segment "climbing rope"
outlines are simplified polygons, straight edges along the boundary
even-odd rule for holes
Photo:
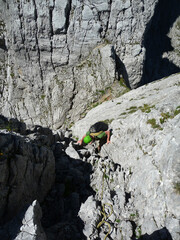
[[[110,233],[111,231],[111,227],[109,223],[108,224],[107,219],[111,216],[113,212],[113,208],[112,204],[106,203],[105,202],[102,206],[102,210],[101,213],[103,216],[101,223],[100,221],[99,224],[97,226],[98,229],[101,225],[105,224],[108,225],[109,229],[109,230],[104,239],[105,240]],[[104,165],[103,164],[104,168],[103,176],[102,185],[101,200],[102,203],[104,188],[104,181],[106,173],[106,169]],[[109,206],[111,209],[111,210],[109,214],[110,215],[106,215],[105,210],[105,206]]]

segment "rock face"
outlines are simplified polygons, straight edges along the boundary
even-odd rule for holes
[[[26,207],[19,213],[18,213],[16,217],[12,219],[12,220],[2,227],[0,227],[0,238],[5,240],[9,239],[18,240],[30,239],[28,240],[46,240],[46,236],[41,225],[41,221],[42,213],[41,208],[36,199],[30,206]]]
[[[101,157],[98,162],[94,163],[93,173],[91,179],[91,187],[96,190],[95,201],[101,201],[101,207],[104,203],[104,214],[106,214],[106,220],[110,225],[110,239],[130,239],[143,235],[144,239],[168,239],[179,240],[179,215],[180,211],[179,206],[180,197],[179,190],[179,184],[180,178],[179,174],[180,138],[180,108],[179,104],[180,90],[179,86],[180,82],[180,75],[175,75],[157,82],[149,84],[125,94],[121,97],[103,104],[90,111],[85,118],[75,124],[73,128],[74,135],[81,137],[87,131],[90,124],[102,120],[109,120],[112,131],[111,141],[108,145],[104,145],[101,151]],[[84,214],[86,210],[82,207],[79,213],[85,223],[84,234],[91,239],[96,239],[91,236],[98,236],[103,240],[109,228],[106,222],[102,224],[100,232],[97,232],[97,226],[93,229],[92,224],[88,225],[89,221],[88,214]],[[99,221],[99,216],[94,216],[94,222]]]
[[[127,86],[134,88],[139,85],[167,75],[179,71],[179,56],[177,52],[180,46],[174,47],[174,38],[178,40],[179,28],[179,20],[175,20],[179,15],[179,0],[158,0],[145,1],[137,0],[88,0],[84,1],[76,0],[52,0],[44,1],[38,0],[20,1],[1,0],[0,37],[0,92],[1,96],[0,105],[0,110],[6,117],[15,117],[28,123],[59,128],[66,120],[66,124],[75,121],[80,118],[85,111],[104,95],[104,99],[119,95],[123,88],[118,86],[116,81],[123,77]],[[171,64],[168,59],[175,61]],[[104,94],[108,90],[108,95]],[[171,35],[173,40],[170,42]],[[169,33],[169,37],[165,36]]]
[[[36,201],[35,201],[31,204],[33,205],[30,205],[25,214],[22,222],[23,224],[20,229],[20,232],[15,239],[16,240],[21,240],[25,239],[34,240],[46,240],[46,236],[41,226],[41,222],[40,221],[42,214],[41,209],[38,202]]]
[[[53,132],[49,129],[38,126],[26,128],[25,124],[13,119],[0,118],[0,126],[8,130],[1,130],[1,164],[3,175],[1,182],[1,204],[4,204],[6,210],[1,206],[1,214],[0,239],[6,240],[23,239],[41,240],[70,239],[76,240],[111,239],[116,240],[123,239],[128,240],[133,239],[152,240],[179,240],[179,212],[180,190],[179,186],[180,178],[179,173],[180,125],[180,108],[179,104],[180,88],[180,75],[177,74],[131,91],[118,98],[102,104],[91,110],[84,119],[77,122],[72,128],[72,133],[68,130],[59,130]],[[109,121],[109,127],[112,133],[111,142],[102,146],[101,150],[98,154],[96,143],[84,147],[77,145],[76,141],[73,136],[82,137],[92,123],[102,120]],[[29,191],[24,188],[23,194],[20,193],[24,182]],[[23,163],[28,163],[24,172]],[[3,216],[7,220],[4,225]],[[51,162],[47,160],[52,156]],[[28,158],[31,152],[31,159]]]
[[[0,189],[0,220],[1,224],[5,223],[11,219],[25,206],[31,203],[36,199],[41,202],[44,198],[51,187],[54,181],[55,175],[55,164],[53,152],[48,147],[49,143],[50,135],[45,135],[45,130],[43,135],[38,133],[38,129],[35,129],[23,136],[17,133],[11,131],[19,130],[17,129],[18,120],[15,125],[12,120],[8,121],[4,118],[0,117],[0,122],[1,128],[6,128],[6,130],[0,130],[0,168],[1,172],[0,181],[1,184]],[[24,126],[24,124],[20,123],[19,124],[20,127]],[[25,128],[21,128],[25,134]],[[42,129],[39,126],[39,133]]]

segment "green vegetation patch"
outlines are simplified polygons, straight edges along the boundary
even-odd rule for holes
[[[109,179],[109,176],[106,174],[104,174],[104,178],[107,179]]]
[[[41,99],[44,100],[45,96],[46,95],[41,95]]]
[[[5,30],[5,25],[4,21],[0,20],[0,34],[2,34]]]
[[[130,91],[130,88],[127,87],[125,81],[123,77],[121,77],[119,81],[120,86],[124,87],[125,88],[123,92],[120,94],[122,95]]]
[[[160,123],[163,124],[168,118],[172,118],[172,117],[169,113],[169,112],[165,113],[161,113],[162,118],[160,118]]]
[[[142,235],[141,226],[139,226],[136,228],[136,232],[134,233],[136,233],[136,237],[139,239]]]
[[[155,105],[149,106],[151,105],[145,104],[143,105],[145,106],[140,106],[139,109],[143,112],[147,113],[151,112],[151,109],[155,107]]]
[[[160,125],[156,123],[156,119],[152,118],[153,119],[149,119],[147,122],[147,123],[152,125],[150,126],[155,129],[163,130],[161,126]]]
[[[120,219],[118,219],[114,220],[118,223],[120,223]]]
[[[15,76],[14,72],[11,72],[10,75],[13,80]]]
[[[3,124],[0,123],[0,129],[5,129],[10,132],[18,132],[18,127],[17,129],[14,125],[13,127],[13,123],[10,121],[12,120],[8,121],[7,123]]]
[[[107,120],[103,120],[101,121],[107,124],[109,124],[115,119],[105,119]]]
[[[180,106],[179,106],[175,109],[174,113],[174,117],[180,113]]]
[[[180,195],[180,182],[176,182],[178,183],[174,183],[174,189],[178,195],[179,193]]]
[[[168,119],[172,119],[177,115],[180,113],[180,106],[178,106],[171,115],[169,112],[163,113],[161,113],[160,123],[162,124]]]
[[[124,115],[133,113],[137,111],[138,109],[138,107],[134,106],[131,107],[127,109],[126,108],[127,112],[124,112],[120,115]]]
[[[180,86],[180,82],[176,83],[175,82],[175,86]]]
[[[155,107],[155,105],[151,105],[153,106],[147,104],[143,104],[145,105],[139,107],[135,106],[131,106],[131,107],[127,109],[127,112],[124,112],[120,115],[124,115],[133,113],[140,109],[141,111],[147,113],[151,112],[151,109]]]
[[[176,108],[172,114],[168,113],[170,112],[162,113],[161,114],[161,118],[159,119],[160,123],[161,124],[162,124],[168,119],[172,119],[177,115],[180,113],[180,106],[176,107]],[[150,119],[146,122],[149,124],[151,124],[152,128],[156,129],[163,130],[163,129],[160,125],[156,123],[156,119],[152,118],[153,119]]]

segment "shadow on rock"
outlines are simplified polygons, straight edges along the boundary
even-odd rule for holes
[[[153,16],[147,25],[144,35],[144,40],[143,45],[146,49],[146,53],[144,65],[143,74],[140,85],[142,85],[178,72],[180,72],[180,68],[171,62],[166,58],[162,57],[163,53],[168,52],[173,50],[170,39],[167,35],[169,31],[173,24],[180,15],[180,7],[179,0],[171,0],[173,1],[165,0],[159,0],[155,8],[154,14]]]
[[[49,129],[38,126],[31,126],[27,129],[25,124],[20,122],[16,119],[8,119],[0,114],[0,169],[3,174],[1,174],[0,215],[0,236],[2,235],[4,239],[25,239],[25,235],[30,234],[27,239],[40,239],[34,238],[37,234],[35,231],[31,238],[32,231],[39,227],[42,239],[46,239],[43,230],[41,230],[41,214],[36,218],[36,212],[41,212],[42,207],[42,224],[46,233],[48,240],[58,239],[65,240],[86,239],[83,233],[84,224],[78,216],[81,204],[85,202],[89,196],[95,194],[90,186],[90,175],[92,172],[92,166],[84,160],[91,154],[87,149],[81,149],[73,141],[70,131],[66,130],[62,130],[54,132]],[[26,220],[30,215],[31,213],[31,219],[40,219],[34,224],[38,227],[29,228],[30,222]],[[36,199],[40,202],[33,203]],[[40,209],[34,213],[34,210]],[[22,221],[25,215],[25,221]],[[14,238],[17,234],[18,238]],[[26,221],[28,226],[26,227]]]
[[[52,132],[46,132],[39,134],[38,130],[27,133],[25,124],[20,122],[16,119],[10,119],[0,116],[0,173],[1,171],[0,180],[0,224],[4,225],[17,215],[24,207],[30,204],[35,200],[42,202],[54,183],[55,163],[53,152],[51,149],[51,145],[55,141],[55,137]]]
[[[120,59],[118,56],[119,55],[115,55],[116,64],[116,68],[117,76],[118,80],[121,81],[121,75],[123,79],[123,81],[128,88],[131,89],[130,85],[127,71],[124,64]],[[123,84],[122,82],[121,84]]]
[[[154,232],[150,235],[147,234],[143,235],[139,238],[138,239],[141,240],[173,240],[171,235],[166,227],[163,228]],[[133,238],[133,240],[138,240],[136,239],[138,238]]]
[[[68,143],[66,137],[66,142],[57,142],[54,149],[54,154],[56,161],[56,174],[55,183],[52,189],[49,193],[44,202],[42,206],[43,213],[42,224],[44,228],[48,239],[52,240],[56,239],[67,240],[73,240],[86,239],[83,233],[84,224],[78,216],[81,204],[85,202],[89,196],[94,194],[93,190],[90,187],[90,175],[92,172],[92,165],[79,159],[82,158],[75,149],[73,145]],[[85,149],[84,155],[87,153]],[[76,148],[79,149],[78,145]]]
[[[6,240],[10,240],[15,239],[20,230],[25,213],[27,211],[28,207],[29,206],[25,207],[24,206],[23,210],[22,210],[18,213],[16,217],[15,217],[9,222],[2,226],[0,226],[0,239]]]
[[[38,201],[35,200],[31,205],[25,207],[9,222],[2,227],[0,227],[0,239],[7,240],[13,240],[30,239],[28,240],[35,239],[41,239],[45,240],[47,238],[46,237],[41,225],[41,219],[42,215],[41,208],[38,202]]]

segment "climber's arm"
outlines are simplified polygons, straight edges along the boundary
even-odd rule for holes
[[[82,145],[84,139],[86,135],[84,135],[81,140],[78,140],[77,143],[81,145]]]
[[[105,132],[107,136],[107,144],[110,143],[110,131],[108,130],[109,131],[105,131]]]

